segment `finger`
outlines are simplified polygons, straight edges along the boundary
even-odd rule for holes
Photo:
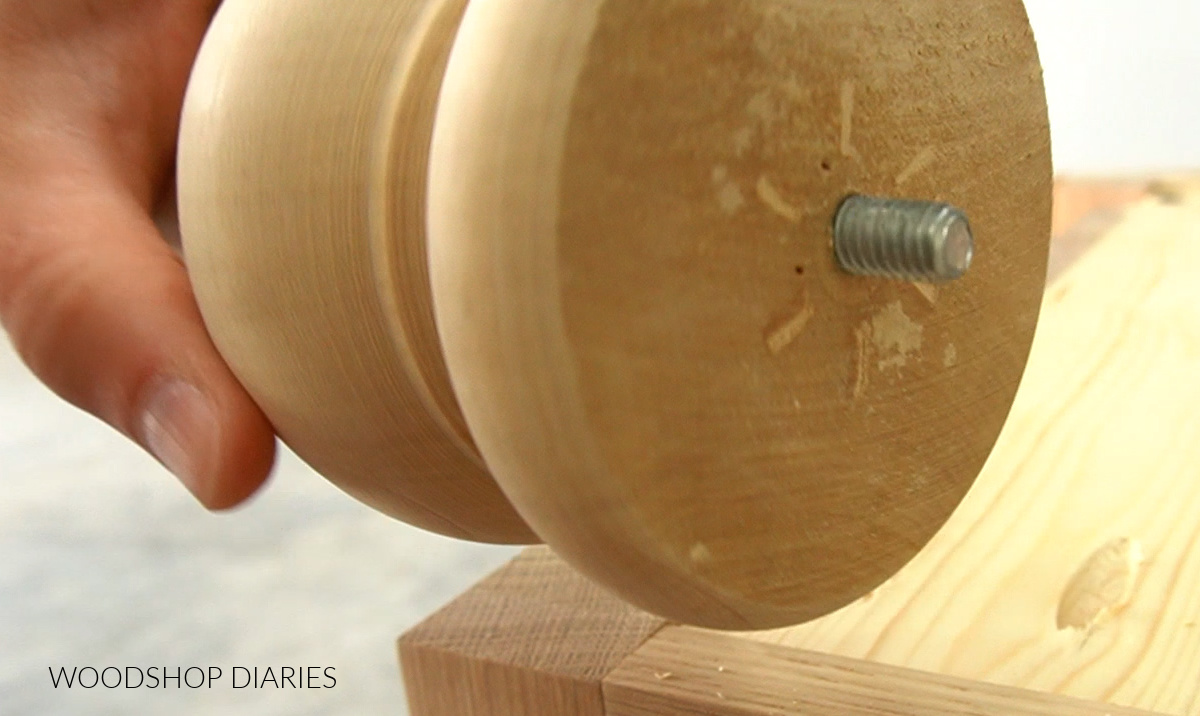
[[[59,395],[135,439],[169,469],[210,509],[224,509],[241,503],[264,482],[273,465],[275,444],[270,424],[221,359],[204,328],[182,263],[161,238],[144,208],[122,191],[90,188],[86,182],[73,187],[64,180],[9,204],[0,215],[0,318],[21,355],[36,374]]]

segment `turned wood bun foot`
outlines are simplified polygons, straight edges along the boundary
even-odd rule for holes
[[[213,340],[290,447],[327,478],[372,507],[423,528],[470,540],[516,543],[544,540],[575,567],[645,610],[684,622],[730,630],[796,624],[835,610],[880,585],[920,550],[956,508],[992,450],[1023,373],[1044,288],[1051,210],[1050,144],[1041,68],[1020,0],[843,0],[354,0],[226,0],[198,60],[185,108],[179,154],[180,215],[188,270]],[[848,195],[941,201],[969,215],[977,253],[966,277],[936,286],[851,275],[838,266],[832,246],[833,217]]]

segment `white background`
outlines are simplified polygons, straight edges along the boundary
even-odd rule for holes
[[[1027,6],[1038,40],[1045,70],[1058,172],[1066,174],[1146,173],[1165,170],[1200,169],[1200,0],[1027,0]]]

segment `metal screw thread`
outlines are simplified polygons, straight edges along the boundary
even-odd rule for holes
[[[842,203],[834,221],[834,247],[837,258],[843,269],[853,274],[932,283],[953,281],[962,277],[970,267],[974,254],[974,239],[965,212],[944,203],[852,196]]]

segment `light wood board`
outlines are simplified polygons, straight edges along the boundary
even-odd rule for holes
[[[1141,204],[1050,288],[1027,374],[996,451],[958,513],[918,558],[869,598],[832,615],[800,627],[749,637],[768,642],[1180,715],[1200,713],[1200,343],[1200,183],[1183,182]]]

